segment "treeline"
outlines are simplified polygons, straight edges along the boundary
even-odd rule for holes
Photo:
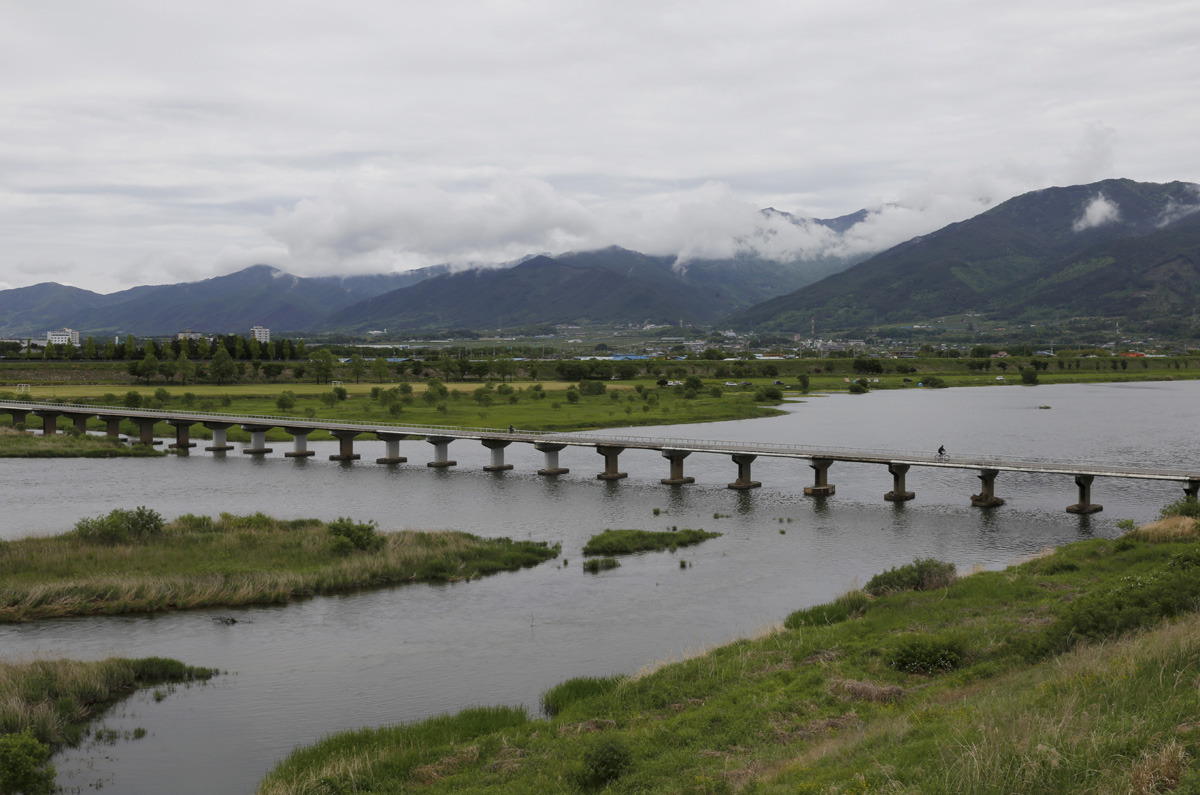
[[[287,339],[265,342],[235,334],[217,336],[211,339],[205,337],[159,341],[148,338],[139,341],[134,335],[127,335],[120,344],[114,338],[101,343],[90,335],[80,347],[68,342],[62,345],[48,344],[36,355],[28,341],[24,346],[8,341],[6,353],[15,353],[26,359],[105,361],[128,360],[141,360],[151,355],[159,359],[169,358],[176,359],[182,352],[187,358],[205,360],[213,358],[219,349],[224,349],[233,360],[280,360],[305,359],[308,354],[304,341]]]

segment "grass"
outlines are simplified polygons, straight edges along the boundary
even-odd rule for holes
[[[1200,597],[1200,533],[1194,520],[1189,528],[1155,544],[1134,536],[1082,541],[1002,571],[952,578],[923,562],[942,582],[893,576],[877,598],[856,590],[823,610],[807,609],[757,638],[742,639],[638,676],[572,679],[546,692],[543,718],[506,708],[467,712],[403,726],[338,733],[287,758],[261,783],[259,793],[406,791],[472,793],[607,792],[880,794],[1200,792]],[[1117,629],[1102,629],[1103,613],[1127,618]],[[1192,591],[1183,599],[1160,599],[1181,589]]]
[[[373,523],[307,520],[279,521],[261,514],[242,516],[223,514],[216,519],[186,515],[155,530],[151,521],[142,532],[127,532],[127,527],[138,527],[140,509],[81,521],[73,531],[61,535],[0,542],[0,623],[74,615],[132,613],[176,609],[280,603],[312,595],[415,582],[463,580],[532,565],[557,556],[560,548],[537,542],[482,538],[465,533],[403,531],[376,535]]]
[[[598,573],[602,571],[614,569],[620,567],[620,562],[614,558],[607,557],[601,558],[594,558],[583,561],[582,570],[587,573]]]
[[[669,549],[674,552],[678,547],[684,547],[699,543],[709,538],[720,537],[720,533],[686,528],[682,530],[657,532],[633,529],[607,529],[603,532],[590,538],[583,549],[583,555],[590,556],[628,554],[645,551]]]
[[[44,436],[7,427],[0,427],[0,457],[15,458],[126,457],[163,456],[164,452],[143,445],[131,446],[115,439],[77,434],[59,434],[52,436]]]
[[[217,670],[188,666],[174,660],[156,657],[136,659],[114,658],[97,661],[35,659],[29,662],[0,662],[0,734],[16,733],[28,730],[40,742],[54,746],[75,744],[80,740],[86,723],[110,704],[136,688],[168,683],[204,681],[217,674]]]

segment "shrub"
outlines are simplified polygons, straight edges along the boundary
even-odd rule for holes
[[[608,386],[602,381],[586,381],[579,382],[578,389],[581,395],[586,396],[592,396],[604,394]]]
[[[858,381],[854,381],[849,386],[847,391],[851,394],[863,394],[869,391],[866,385],[863,384]]]
[[[24,793],[28,795],[47,795],[55,791],[55,768],[48,764],[51,752],[49,747],[36,739],[30,729],[17,733],[0,734],[0,793]]]
[[[188,513],[180,516],[175,520],[174,524],[182,531],[186,533],[213,532],[217,529],[215,524],[212,518],[208,516],[199,516]]]
[[[385,537],[377,533],[377,525],[373,520],[366,522],[357,523],[347,518],[340,518],[327,524],[327,528],[333,539],[334,549],[346,551],[344,543],[337,541],[338,537],[344,539],[350,544],[352,549],[370,552],[380,550],[386,541]]]
[[[929,376],[923,380],[924,386],[930,388],[945,388],[949,385],[944,380],[936,376]]]
[[[626,741],[621,738],[612,736],[604,736],[590,743],[584,752],[580,783],[586,786],[602,786],[615,780],[625,773],[632,764],[632,753]]]
[[[954,564],[930,558],[918,558],[911,564],[906,564],[876,575],[868,582],[864,589],[869,594],[876,596],[908,590],[932,590],[949,586],[956,580],[956,572]]]
[[[1035,385],[1039,383],[1037,370],[1031,368],[1026,368],[1021,371],[1022,384]]]
[[[965,652],[962,641],[956,637],[947,635],[922,635],[910,636],[900,641],[892,651],[887,662],[893,669],[909,673],[933,674],[942,671],[952,670],[960,666],[965,656]]]
[[[1163,507],[1160,512],[1160,518],[1167,518],[1179,516],[1200,519],[1200,501],[1193,497],[1187,496]]]
[[[139,408],[142,404],[142,397],[139,392],[132,390],[126,393],[122,401],[123,405],[128,408]]]
[[[143,506],[131,510],[115,509],[106,516],[80,519],[75,525],[73,533],[85,541],[102,544],[117,544],[138,542],[162,535],[164,524],[162,516],[156,512]]]

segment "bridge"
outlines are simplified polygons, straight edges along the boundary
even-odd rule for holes
[[[370,435],[385,443],[385,455],[375,460],[381,464],[399,464],[409,460],[398,452],[400,440],[421,438],[434,448],[429,467],[442,468],[458,464],[449,458],[449,444],[461,440],[475,440],[491,453],[484,471],[499,472],[514,468],[504,460],[506,447],[514,443],[530,444],[544,455],[544,466],[537,473],[554,477],[570,471],[559,463],[559,452],[568,447],[590,447],[604,458],[603,471],[595,476],[601,480],[617,480],[628,476],[619,470],[619,455],[627,449],[659,451],[669,464],[669,474],[659,482],[674,486],[695,482],[684,474],[684,460],[693,453],[729,455],[737,469],[737,479],[727,485],[732,489],[753,489],[762,485],[751,477],[751,465],[759,456],[805,460],[814,472],[814,483],[803,490],[806,495],[821,497],[834,495],[836,486],[829,482],[829,470],[836,461],[884,465],[892,478],[892,488],[883,499],[899,503],[916,497],[906,489],[906,475],[912,467],[976,470],[981,492],[969,498],[977,508],[1003,505],[994,488],[999,472],[1023,472],[1074,477],[1079,500],[1065,510],[1086,515],[1103,509],[1091,500],[1091,484],[1096,477],[1179,482],[1188,496],[1195,498],[1200,490],[1200,470],[1116,466],[1029,458],[984,457],[948,458],[902,451],[856,449],[767,443],[600,435],[585,433],[539,433],[530,431],[393,423],[369,423],[278,416],[172,411],[29,401],[0,401],[0,413],[10,413],[14,426],[23,425],[30,413],[42,419],[42,434],[56,434],[59,418],[71,422],[83,433],[92,418],[103,422],[109,437],[119,437],[121,420],[137,425],[136,444],[155,445],[154,425],[165,422],[175,430],[175,441],[168,446],[183,454],[196,445],[191,439],[191,428],[198,424],[212,432],[212,444],[204,449],[219,455],[236,448],[226,441],[226,430],[237,425],[252,437],[241,453],[261,456],[274,452],[266,444],[266,432],[278,427],[292,437],[292,449],[283,455],[300,459],[315,454],[307,445],[309,435],[316,430],[326,431],[339,441],[339,452],[328,458],[344,462],[360,459],[353,446],[359,436]]]

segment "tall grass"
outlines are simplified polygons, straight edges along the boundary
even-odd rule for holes
[[[175,660],[154,657],[137,659],[114,658],[98,661],[53,660],[43,659],[17,663],[0,663],[0,734],[30,730],[39,741],[50,745],[73,744],[79,740],[84,724],[105,706],[136,688],[166,682],[185,682],[210,679],[217,670],[188,666]]]
[[[481,538],[467,533],[403,531],[380,535],[382,544],[370,551],[360,551],[319,520],[278,521],[260,513],[249,516],[222,515],[217,519],[187,515],[161,528],[161,532],[114,543],[90,530],[99,520],[84,520],[76,531],[58,536],[0,542],[0,621],[18,621],[81,614],[114,614],[203,607],[282,603],[298,597],[411,582],[461,580],[533,565],[558,555],[559,548],[536,542]]]
[[[593,556],[621,554],[628,554],[645,551],[669,549],[673,551],[679,547],[684,547],[699,543],[710,538],[719,537],[721,533],[686,528],[682,530],[657,532],[634,529],[607,529],[601,533],[590,538],[583,548],[583,555]]]
[[[64,433],[47,436],[0,426],[0,457],[23,458],[119,457],[131,457],[161,456],[167,453],[146,445],[128,445],[120,440],[103,437]]]

